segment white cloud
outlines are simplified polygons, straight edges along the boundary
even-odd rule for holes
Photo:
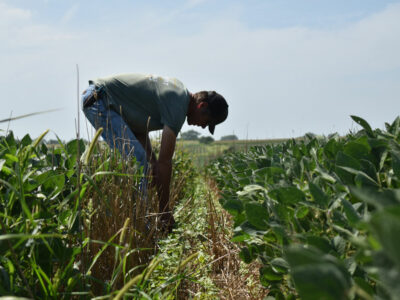
[[[1,65],[0,82],[6,83],[2,96],[13,100],[2,107],[5,119],[13,109],[15,115],[59,107],[66,107],[65,111],[44,118],[43,124],[28,125],[29,129],[39,134],[49,127],[62,136],[70,139],[75,133],[74,120],[76,115],[75,64],[79,63],[81,71],[81,85],[86,85],[87,79],[122,72],[152,72],[180,78],[191,91],[203,89],[214,89],[222,93],[230,103],[230,114],[228,120],[216,128],[217,137],[234,132],[242,138],[246,137],[247,127],[250,138],[283,137],[301,135],[309,131],[328,134],[336,130],[343,134],[351,127],[350,113],[366,118],[375,127],[393,119],[397,112],[400,89],[400,5],[390,5],[383,11],[344,28],[319,30],[314,28],[297,27],[277,29],[250,29],[228,13],[211,20],[191,34],[181,33],[171,26],[171,21],[188,12],[191,5],[200,5],[203,1],[188,1],[184,7],[168,13],[162,12],[140,13],[140,19],[132,18],[131,23],[109,25],[109,32],[90,32],[78,33],[72,30],[68,31],[33,23],[28,12],[18,23],[20,27],[11,30],[15,39],[4,39],[10,50],[0,57]],[[71,7],[64,15],[66,25],[78,8]],[[14,122],[13,127],[24,133],[28,129],[21,123]]]
[[[32,14],[30,10],[22,9],[9,6],[7,4],[0,2],[0,26],[2,26],[5,24],[14,24],[18,22],[25,21],[30,19]]]
[[[12,56],[17,51],[24,51],[28,46],[30,51],[35,50],[30,47],[45,47],[50,45],[49,42],[67,41],[76,38],[79,34],[64,32],[46,25],[35,23],[32,19],[32,12],[26,9],[22,9],[10,6],[4,3],[0,2],[0,40],[2,40],[2,47],[0,50],[7,50]],[[74,7],[64,15],[64,19],[70,18],[73,13]]]

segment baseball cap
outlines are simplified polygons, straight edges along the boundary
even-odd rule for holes
[[[214,91],[209,91],[207,97],[207,99],[205,100],[208,104],[208,108],[210,112],[211,118],[208,127],[211,134],[214,134],[215,126],[225,121],[228,115],[228,105],[226,101],[223,96],[219,94]]]

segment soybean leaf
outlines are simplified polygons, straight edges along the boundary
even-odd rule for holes
[[[75,139],[67,143],[66,147],[66,151],[67,151],[69,155],[74,155],[78,154],[78,149],[80,154],[81,154],[84,152],[85,148],[84,142],[80,139]]]
[[[378,180],[377,175],[377,171],[375,166],[371,161],[363,159],[360,160],[360,161],[362,169],[363,172],[365,173],[375,181],[377,182]]]
[[[370,126],[365,120],[357,116],[352,115],[351,118],[358,124],[362,127],[363,127],[368,136],[373,137],[374,137],[374,134],[371,127]]]
[[[400,178],[400,153],[396,151],[391,151],[392,165],[393,171],[395,175],[399,178]]]
[[[359,222],[361,218],[360,217],[356,211],[353,206],[348,200],[344,199],[342,199],[341,202],[343,206],[346,217],[351,225],[355,225]]]
[[[321,168],[317,166],[315,170],[320,174],[321,178],[325,180],[330,183],[334,183],[337,182],[337,178],[336,180],[332,175],[329,174]]]
[[[301,219],[302,219],[307,216],[307,215],[309,212],[309,208],[306,206],[299,206],[301,207],[297,208],[295,214],[296,218]]]
[[[257,169],[253,171],[253,176],[254,174],[255,178],[262,179],[266,179],[264,178],[271,179],[278,178],[283,174],[285,173],[283,169],[278,167],[265,167],[263,168]]]
[[[311,182],[309,182],[309,189],[312,196],[315,202],[322,208],[327,208],[329,203],[329,199],[327,195],[323,192],[321,188],[315,184]]]
[[[349,188],[352,195],[358,199],[365,202],[373,205],[378,208],[382,209],[383,207],[390,206],[394,206],[400,204],[400,189],[389,189],[381,191],[371,188],[362,188],[351,186]]]
[[[46,191],[54,193],[54,194],[59,192],[63,189],[65,182],[65,175],[63,174],[58,174],[54,172],[51,176],[47,177],[47,179],[42,183],[42,187],[44,191]]]
[[[32,142],[32,140],[29,134],[26,134],[22,139],[20,143],[21,146],[24,147],[25,147],[31,144]]]
[[[350,174],[355,175],[354,181],[360,186],[372,186],[379,187],[379,184],[373,179],[363,172],[358,170],[353,169],[353,168],[338,166],[337,169],[346,171],[346,172]]]
[[[340,253],[338,254],[343,255],[345,251],[346,243],[345,239],[344,239],[340,236],[338,235],[334,237],[332,241],[333,246],[337,253]]]
[[[252,256],[248,248],[247,247],[243,247],[245,248],[242,248],[239,254],[239,256],[244,262],[248,264],[252,262],[252,261],[256,258]]]
[[[397,136],[399,134],[400,128],[400,117],[397,117],[392,124],[391,124],[389,129],[388,130],[389,132],[395,136]]]
[[[262,284],[262,285],[267,286],[272,282],[277,281],[281,281],[283,278],[283,274],[275,272],[272,267],[267,266],[269,267],[264,267],[260,269],[260,280]]]
[[[287,273],[288,269],[289,269],[289,265],[285,259],[281,258],[274,258],[271,262],[271,266],[273,267],[276,272],[283,273]]]
[[[371,150],[370,145],[369,147],[368,143],[366,139],[364,144],[358,141],[352,141],[345,144],[343,151],[344,153],[354,158],[358,159],[367,158]]]
[[[332,251],[333,249],[328,239],[324,237],[314,236],[310,235],[306,237],[307,244],[312,246],[318,249],[324,253],[328,253]]]
[[[269,195],[273,198],[277,200],[282,203],[289,204],[296,204],[300,202],[305,200],[305,196],[304,192],[293,186],[291,187],[284,187],[275,189],[270,192]]]
[[[387,207],[380,211],[374,214],[370,222],[371,227],[377,238],[379,240],[388,256],[394,261],[396,262],[399,274],[400,274],[400,238],[399,240],[400,232],[400,205],[395,207]]]
[[[297,246],[293,246],[285,250],[285,255],[290,267],[290,273],[301,298],[313,300],[322,299],[347,299],[347,295],[351,285],[350,276],[345,267],[336,259],[329,255],[322,255],[322,253],[311,248],[309,249]]]
[[[341,151],[343,147],[341,143],[340,145],[335,139],[330,139],[326,145],[325,144],[324,151],[325,155],[330,159],[334,160],[337,154],[339,150],[340,151]]]
[[[223,203],[223,208],[227,210],[228,212],[234,216],[236,216],[241,213],[243,209],[243,205],[241,201],[239,200],[233,199],[229,199]]]
[[[354,174],[347,171],[343,167],[355,170],[360,170],[361,166],[359,162],[354,158],[348,155],[343,152],[339,151],[336,157],[336,168],[335,170],[337,174],[340,178],[345,184],[353,184],[354,182]]]
[[[269,213],[267,209],[268,208],[266,208],[260,204],[256,203],[246,203],[245,206],[245,210],[249,223],[259,229],[264,230],[268,229],[268,223]]]

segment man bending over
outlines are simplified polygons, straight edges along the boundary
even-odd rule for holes
[[[180,81],[174,78],[166,78],[152,75],[132,74],[121,74],[115,76],[90,80],[89,86],[82,95],[83,111],[88,120],[97,129],[103,127],[102,137],[112,149],[117,148],[122,155],[128,156],[132,155],[136,157],[137,162],[143,167],[146,175],[150,163],[150,170],[159,195],[159,210],[162,222],[169,227],[173,224],[172,213],[169,208],[170,185],[172,166],[172,159],[175,148],[176,138],[186,118],[189,125],[201,126],[203,128],[207,127],[212,135],[216,125],[227,119],[228,111],[228,104],[222,96],[214,91],[203,91],[191,94]],[[161,145],[158,159],[152,150],[148,132],[162,129]],[[146,184],[141,188],[146,190]]]

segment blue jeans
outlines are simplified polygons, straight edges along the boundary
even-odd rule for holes
[[[81,99],[83,111],[86,117],[97,131],[100,127],[103,127],[102,137],[110,147],[112,149],[118,149],[121,154],[126,158],[135,157],[137,162],[143,167],[144,174],[146,174],[148,166],[146,157],[146,153],[143,147],[121,116],[121,115],[113,110],[107,108],[106,103],[107,100],[105,92],[91,84],[84,92]],[[83,104],[86,99],[96,91],[98,93],[99,97],[97,101],[92,105],[86,108],[83,108]],[[140,184],[140,188],[144,193],[147,183],[145,178]]]

